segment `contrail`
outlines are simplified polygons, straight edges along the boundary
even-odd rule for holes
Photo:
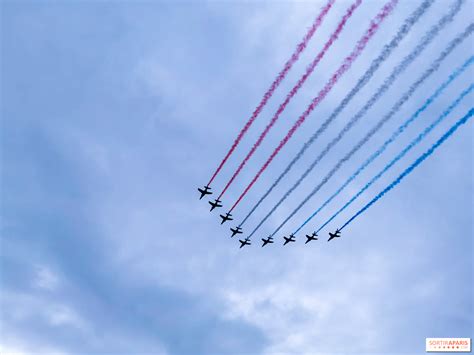
[[[342,30],[343,30],[346,23],[363,0],[356,0],[348,9],[333,33],[322,49],[307,68],[305,73],[287,95],[283,103],[281,103],[278,109],[272,118],[246,156],[232,176],[225,186],[218,198],[220,200],[230,186],[257,149],[273,126],[274,126],[289,103],[313,72],[316,67],[323,58],[328,50],[337,39]]]
[[[332,122],[349,103],[358,92],[366,85],[383,62],[390,56],[393,51],[405,37],[412,27],[432,4],[435,0],[425,0],[405,21],[391,41],[385,46],[380,54],[371,64],[369,68],[360,78],[357,83],[346,97],[342,101],[330,116],[303,146],[283,172],[252,208],[240,224],[239,227],[243,226],[247,220],[293,167],[296,162],[303,156],[306,151],[326,129]]]
[[[354,115],[339,133],[325,148],[317,157],[303,174],[272,209],[266,217],[267,218],[282,204],[309,174],[320,161],[329,151],[341,139],[390,87],[398,77],[421,53],[426,47],[449,22],[451,22],[460,9],[463,0],[456,2],[456,6],[452,7],[451,11],[446,15],[434,26],[427,33],[413,51],[396,66],[389,77],[385,79],[383,85],[377,89],[375,93],[355,116]],[[437,70],[441,63],[446,57],[462,40],[458,37],[450,43],[428,70],[424,72],[421,76],[399,100],[392,108],[388,114],[384,116],[354,148],[340,160],[326,176],[284,221],[279,226],[272,235],[278,232],[314,195],[339,169],[354,154],[390,119],[411,96],[416,89],[434,72]],[[467,35],[460,36],[463,40]]]
[[[325,207],[337,196],[368,166],[379,156],[384,152],[387,147],[397,139],[399,135],[403,133],[407,127],[417,119],[421,113],[425,111],[444,91],[447,87],[471,65],[474,61],[474,56],[471,56],[464,64],[453,72],[448,78],[425,102],[419,109],[396,130],[389,139],[384,142],[379,149],[372,154],[341,186],[309,217],[295,230],[293,234],[297,233],[321,211]],[[341,209],[322,226],[317,232],[320,230],[337,216],[342,210]]]
[[[315,20],[305,35],[303,39],[297,46],[291,57],[285,64],[283,69],[279,73],[263,97],[261,101],[251,116],[234,141],[231,147],[224,158],[221,162],[209,181],[207,185],[210,186],[213,181],[224,165],[236,148],[245,134],[253,123],[275,91],[292,67],[298,60],[300,55],[305,49],[316,31],[320,26],[327,13],[328,13],[335,1],[336,0],[328,0],[327,4],[322,8],[321,12]]]
[[[379,28],[384,19],[392,12],[399,0],[391,0],[384,5],[384,6],[377,16],[372,21],[364,36],[360,39],[353,51],[344,61],[325,86],[312,101],[308,107],[298,119],[278,145],[264,164],[234,204],[230,210],[230,212],[236,207],[265,170],[271,162],[293,135],[295,132],[303,123],[308,116],[314,109],[325,97],[337,82],[342,75],[350,68],[353,63],[362,52],[369,41]]]
[[[417,159],[401,174],[390,184],[368,203],[347,221],[339,230],[343,229],[348,225],[355,219],[370,207],[388,192],[392,189],[397,185],[421,163],[428,157],[445,141],[462,125],[466,123],[470,119],[474,113],[474,108],[471,108],[468,113],[453,125],[443,136],[424,153]]]
[[[474,88],[474,84],[471,84],[468,89],[462,92],[460,96],[445,110],[441,116],[440,116],[420,134],[404,149],[388,164],[376,175],[356,194],[342,207],[319,228],[316,233],[322,229],[328,224],[338,215],[350,205],[372,185],[376,181],[386,172],[397,162],[402,158],[414,147],[419,143],[440,123],[446,118],[465,96],[469,94]]]

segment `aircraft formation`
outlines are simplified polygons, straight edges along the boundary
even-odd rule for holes
[[[434,118],[423,114],[444,92],[462,77],[472,77],[473,54],[469,39],[474,31],[474,23],[461,24],[462,31],[450,31],[467,0],[452,0],[448,2],[436,0],[422,0],[404,20],[375,57],[368,68],[326,117],[310,117],[313,112],[364,51],[373,38],[385,42],[377,33],[397,7],[399,0],[387,0],[368,23],[365,31],[356,43],[347,43],[346,48],[353,48],[341,61],[340,65],[310,102],[254,175],[227,212],[219,214],[221,225],[234,220],[233,214],[259,178],[307,119],[319,119],[318,128],[311,136],[264,193],[256,199],[249,211],[238,218],[239,224],[230,228],[230,238],[241,235],[239,248],[252,245],[252,238],[295,190],[310,176],[314,183],[307,195],[277,227],[266,237],[261,237],[258,244],[263,248],[273,244],[289,246],[296,242],[301,231],[350,185],[401,136],[405,134],[406,129],[421,117],[429,124],[378,171],[345,203],[335,209],[328,219],[318,221],[319,226],[309,233],[303,235],[304,245],[313,244],[320,239],[320,232],[363,195],[367,196],[367,189],[397,164],[415,147],[430,136],[431,132],[443,122],[450,119],[454,110],[467,102],[474,89],[474,82],[448,100],[450,104],[442,108],[440,113],[430,113]],[[364,4],[365,0],[353,0],[345,9],[344,15],[335,22],[337,26],[307,67],[305,72],[286,96],[254,144],[250,145],[247,155],[235,169],[217,197],[211,198],[214,180],[218,176],[252,125],[307,46],[324,21],[328,21],[336,0],[327,0],[305,35],[272,83],[205,186],[198,188],[199,200],[209,197],[210,212],[224,207],[223,197],[239,176],[274,125],[285,112],[285,108],[312,74],[337,40],[340,34],[353,24],[351,18]],[[404,170],[361,208],[349,214],[335,230],[328,232],[327,242],[340,238],[344,229],[394,188],[457,131],[470,120],[474,113],[474,108],[470,108],[466,113],[452,123],[449,128],[412,162],[408,162]],[[366,134],[338,159],[334,161],[333,167],[320,177],[312,174],[313,170],[358,122],[365,120],[369,128]],[[341,186],[325,197],[320,191],[362,147],[367,146],[369,142],[376,148],[354,172],[350,174]],[[390,58],[400,55],[390,73],[368,99],[358,94],[377,73],[380,66]],[[284,182],[290,187],[252,229],[244,228],[250,217],[263,210],[261,204],[271,196],[276,196],[274,188]],[[425,90],[422,101],[413,103],[414,111],[407,114],[401,110],[414,94],[420,95],[420,87],[441,68],[450,75],[440,74],[443,84]],[[386,113],[374,115],[370,109],[396,84],[402,87],[402,93],[394,104],[387,105]],[[339,133],[325,145],[313,145],[333,122],[342,114],[350,116]],[[289,183],[287,175],[307,152],[316,158],[294,183]],[[399,120],[401,125],[379,146],[372,142],[374,136],[380,136],[380,129],[389,122]],[[280,231],[292,220],[301,217],[301,208],[310,202],[316,204],[314,212],[302,218],[298,227],[281,235]],[[415,60],[424,55],[425,50],[438,41],[440,34],[449,32],[449,39],[443,38],[443,49],[434,56],[425,54],[422,64],[414,65]],[[410,35],[417,40],[412,49],[401,52],[396,49]],[[353,99],[363,102],[363,106],[356,112],[349,112],[346,108]],[[409,72],[412,82],[402,86],[397,81],[404,72]],[[422,18],[429,16],[434,20],[424,28],[414,26]],[[443,9],[441,15],[432,10],[434,4]],[[315,195],[323,199],[319,202],[314,200]],[[274,238],[281,236],[281,244]]]

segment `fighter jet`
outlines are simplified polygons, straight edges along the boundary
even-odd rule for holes
[[[311,241],[314,240],[318,240],[316,232],[312,232],[314,233],[311,235],[306,235],[307,241],[304,243],[306,244]]]
[[[241,244],[240,248],[241,248],[246,245],[251,245],[250,240],[250,238],[248,237],[243,240],[239,240],[239,241]]]
[[[199,199],[202,199],[205,195],[212,194],[212,192],[208,190],[212,189],[210,187],[206,185],[203,189],[199,188],[198,187],[198,191],[202,194],[201,195]]]
[[[221,225],[222,224],[227,221],[229,220],[233,220],[232,216],[231,218],[232,214],[231,216],[230,212],[228,212],[224,215],[221,214],[220,216],[222,219]]]
[[[208,203],[212,206],[210,210],[211,211],[216,208],[218,207],[222,207],[221,201],[217,199],[215,199],[215,202],[213,202],[209,201]]]
[[[295,238],[294,234],[291,234],[290,237],[284,237],[285,241],[283,245],[285,245],[290,242],[295,242]]]
[[[242,229],[241,227],[237,227],[234,229],[235,228],[231,228],[229,229],[233,232],[232,233],[231,237],[233,237],[237,234],[242,234],[243,232],[242,233]]]
[[[338,229],[334,232],[336,233],[329,233],[330,237],[328,240],[328,242],[334,238],[336,238],[341,237],[340,232],[340,230]]]
[[[262,247],[263,247],[268,244],[270,243],[274,243],[273,241],[273,237],[271,236],[270,235],[267,239],[263,238],[260,239],[263,241]]]

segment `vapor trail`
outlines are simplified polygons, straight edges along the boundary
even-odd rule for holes
[[[460,9],[463,1],[461,0],[456,2],[449,13],[442,17],[440,21],[427,32],[415,49],[396,66],[390,75],[361,109],[356,115],[352,117],[349,121],[333,140],[329,143],[297,181],[285,194],[269,213],[267,218],[282,204],[301,183],[321,160],[342,138],[391,86],[402,72],[419,56],[426,47],[448,23],[452,21]],[[279,231],[320,189],[339,169],[348,160],[390,119],[411,96],[422,83],[434,72],[438,69],[441,63],[447,56],[467,35],[465,33],[453,40],[441,54],[432,64],[398,101],[392,108],[369,132],[365,137],[354,146],[352,150],[343,157],[311,192],[285,220],[279,226],[272,234],[273,235]]]
[[[372,20],[370,25],[363,37],[361,38],[352,52],[344,61],[325,86],[312,101],[308,107],[298,119],[278,145],[267,160],[263,165],[255,176],[239,197],[230,210],[231,211],[236,207],[265,170],[271,162],[293,135],[295,132],[303,123],[308,116],[314,109],[325,97],[337,82],[342,75],[350,68],[353,63],[362,52],[369,41],[379,28],[384,19],[391,13],[398,2],[398,0],[391,0],[384,5],[384,6],[377,16]]]
[[[388,192],[392,189],[397,185],[421,163],[428,157],[445,141],[462,125],[466,123],[470,119],[474,113],[474,108],[471,108],[468,113],[455,123],[443,136],[424,153],[418,158],[401,174],[390,184],[368,203],[347,221],[345,223],[340,229],[341,230],[345,228],[348,225],[355,219],[370,207]]]
[[[388,164],[376,175],[356,194],[342,207],[330,218],[316,231],[318,232],[322,229],[344,210],[354,201],[361,195],[376,181],[386,172],[408,152],[419,143],[440,123],[446,118],[465,96],[469,94],[474,88],[474,84],[471,84],[468,89],[462,92],[460,96],[445,110],[441,116],[440,116],[418,136],[403,150]]]
[[[425,102],[414,114],[410,117],[393,133],[391,137],[382,144],[379,149],[376,150],[338,189],[309,217],[297,228],[293,234],[297,233],[337,196],[368,166],[379,156],[384,152],[386,148],[398,138],[398,136],[402,134],[408,126],[416,120],[422,112],[423,112],[436,100],[438,96],[442,94],[447,87],[460,75],[474,62],[474,56],[471,56],[463,65],[455,70],[448,78]],[[346,206],[340,210],[323,225],[317,232],[320,230],[337,216],[340,212],[348,206]]]
[[[305,73],[287,95],[285,100],[280,105],[278,109],[255,143],[225,186],[218,198],[220,200],[230,186],[257,149],[273,126],[274,126],[289,103],[310,76],[316,67],[323,58],[328,50],[337,39],[344,27],[347,21],[360,4],[361,4],[362,0],[356,0],[347,10],[333,33],[325,44],[323,48],[313,60],[307,68]]]
[[[326,129],[332,122],[349,103],[358,92],[366,85],[383,62],[390,56],[393,51],[405,37],[412,27],[432,4],[435,0],[425,0],[409,17],[405,19],[404,23],[399,29],[397,33],[389,43],[385,45],[382,51],[377,58],[373,60],[369,68],[359,79],[357,83],[341,102],[331,115],[303,146],[297,154],[279,177],[275,180],[271,186],[252,208],[240,224],[239,227],[243,226],[247,220],[293,167],[296,162],[303,156],[306,151]]]
[[[303,39],[297,46],[291,57],[285,64],[283,69],[279,73],[263,97],[261,101],[251,116],[234,141],[231,147],[224,158],[221,162],[209,181],[207,185],[209,186],[220,171],[230,156],[236,148],[245,134],[253,123],[275,91],[290,70],[294,63],[298,60],[300,55],[305,49],[316,31],[320,26],[323,20],[336,0],[328,0],[327,4],[323,8],[305,35]]]

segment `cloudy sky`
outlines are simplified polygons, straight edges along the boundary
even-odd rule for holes
[[[462,128],[398,187],[344,230],[343,237],[326,244],[326,229],[320,240],[304,246],[302,234],[296,243],[283,248],[280,235],[275,244],[261,249],[259,239],[273,231],[335,163],[394,103],[450,41],[471,22],[474,3],[468,0],[459,14],[340,143],[256,235],[252,246],[241,249],[204,200],[199,201],[196,188],[205,184],[264,93],[325,2],[199,1],[85,1],[4,1],[1,5],[1,240],[0,353],[131,354],[425,353],[425,337],[470,337],[473,332],[473,135],[472,122]],[[364,0],[338,39],[222,200],[227,207],[237,198],[266,158],[356,43],[382,5],[382,1]],[[364,72],[418,3],[402,0],[348,72],[312,114],[235,211],[235,220],[239,221]],[[447,11],[453,0],[437,0],[364,88],[248,222],[248,228],[255,226],[325,145],[380,86],[387,75]],[[473,53],[473,39],[462,42],[391,120],[281,231],[286,234],[308,217],[443,81]],[[218,193],[286,95],[324,43],[351,2],[338,0],[302,55],[214,183],[213,188]],[[454,82],[411,128],[304,230],[309,233],[341,206],[439,114],[472,82],[472,68]],[[335,229],[391,181],[471,107],[472,93],[421,143],[329,227]]]

